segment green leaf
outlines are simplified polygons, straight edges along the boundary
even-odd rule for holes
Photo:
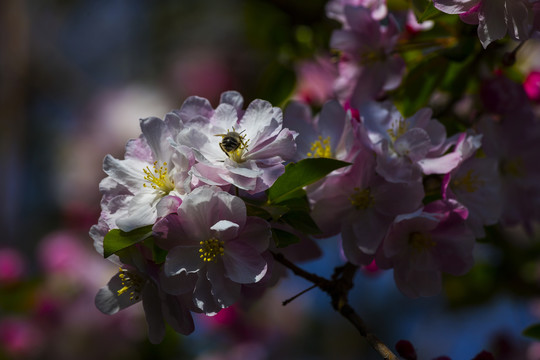
[[[418,22],[421,23],[425,21],[430,20],[441,14],[439,10],[434,7],[433,2],[429,2],[429,4],[422,14],[418,17]]]
[[[297,195],[295,192],[295,197],[287,200],[281,201],[280,204],[281,206],[285,206],[290,210],[304,211],[309,213],[310,212],[310,208],[309,201],[307,197],[306,193],[304,190],[300,190]]]
[[[272,220],[272,216],[267,210],[263,209],[261,205],[257,205],[249,203],[244,200],[246,205],[247,215],[248,216],[254,216],[259,217],[268,221]]]
[[[305,234],[320,234],[321,232],[317,225],[309,214],[308,212],[295,210],[296,211],[290,211],[283,216],[282,219],[283,221],[291,226],[295,229],[304,233]]]
[[[430,2],[429,0],[412,0],[412,8],[417,18],[421,17],[424,12],[428,9]]]
[[[280,203],[286,200],[304,196],[305,194],[302,188],[319,180],[331,172],[339,168],[350,165],[350,163],[328,158],[311,158],[302,160],[297,163],[288,164],[285,169],[285,173],[276,180],[272,187],[267,190],[268,200],[268,204],[273,204]]]
[[[153,237],[150,237],[142,242],[144,246],[151,250],[154,263],[159,264],[161,264],[165,262],[168,251],[165,250],[156,245]]]
[[[296,243],[300,242],[300,238],[297,236],[289,232],[280,229],[272,228],[272,235],[275,243],[278,248],[282,248]]]
[[[105,235],[104,240],[104,257],[106,258],[119,251],[142,241],[152,236],[152,225],[147,226],[135,229],[129,232],[125,232],[121,230],[117,229],[112,229]]]
[[[534,338],[532,339],[540,340],[540,323],[538,323],[530,326],[523,330],[522,334],[527,337]]]

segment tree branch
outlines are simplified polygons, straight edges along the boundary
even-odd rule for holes
[[[398,360],[397,356],[379,339],[367,329],[366,325],[360,317],[348,303],[348,293],[353,287],[353,279],[358,267],[348,262],[344,265],[336,268],[330,280],[304,270],[285,258],[284,254],[271,252],[275,260],[291,270],[294,274],[303,278],[311,282],[329,295],[331,298],[332,307],[351,323],[352,323],[373,349],[379,353],[384,360]]]

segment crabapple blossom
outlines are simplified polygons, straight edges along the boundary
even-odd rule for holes
[[[178,287],[175,294],[166,293],[160,283],[160,269],[153,263],[143,258],[137,249],[133,249],[127,257],[121,259],[126,262],[104,287],[99,290],[95,298],[95,305],[102,312],[106,314],[113,314],[142,300],[148,328],[149,340],[155,344],[160,343],[165,335],[165,321],[178,332],[186,335],[194,331],[194,325],[190,310],[196,310],[191,302],[190,286]],[[184,273],[185,280],[182,284],[188,284],[194,280]]]
[[[467,225],[470,227],[476,237],[481,238],[485,236],[484,225],[492,225],[498,222],[502,211],[502,204],[499,175],[498,170],[498,163],[495,158],[481,157],[475,157],[476,150],[480,147],[481,139],[482,135],[470,136],[463,134],[456,145],[456,151],[460,152],[463,160],[458,167],[451,172],[445,175],[443,182],[443,199],[454,199],[466,207],[469,215],[466,220]]]
[[[285,110],[284,117],[284,123],[291,129],[299,133],[296,139],[297,147],[297,152],[293,160],[298,160],[306,158],[317,158],[322,157],[338,159],[344,161],[348,161],[353,158],[358,147],[355,143],[355,138],[352,129],[350,113],[346,113],[344,109],[339,102],[334,99],[324,104],[318,116],[313,117],[311,113],[311,109],[305,104],[297,102],[291,102]]]
[[[420,181],[422,174],[443,174],[447,173],[457,166],[461,158],[460,154],[456,152],[443,154],[452,143],[446,139],[446,129],[440,122],[432,118],[432,109],[425,108],[420,110],[410,118],[405,119],[391,103],[387,102],[381,103],[370,102],[364,104],[360,109],[360,115],[362,119],[363,130],[367,135],[368,142],[366,145],[373,149],[377,155],[377,172],[388,181],[395,182],[401,182]]]
[[[346,25],[347,23],[345,12],[345,6],[359,6],[364,7],[370,10],[372,18],[376,20],[381,20],[387,16],[388,12],[386,4],[386,0],[332,0],[327,3],[326,8],[326,15],[330,18],[334,19]]]
[[[374,154],[370,151],[365,149],[356,156],[350,169],[347,173],[332,174],[328,176],[318,184],[308,187],[308,197],[313,205],[312,216],[326,237],[341,233],[343,250],[348,260],[356,264],[368,265],[372,260],[384,237],[389,226],[397,215],[414,211],[420,207],[424,193],[422,184],[416,181],[397,183],[389,182],[375,172],[375,161]]]
[[[507,34],[513,39],[517,41],[522,41],[529,38],[533,29],[534,19],[533,5],[539,1],[533,0],[433,0],[434,6],[441,11],[450,14],[459,14],[462,21],[469,24],[478,24],[478,36],[483,47],[485,48],[492,42],[496,40],[501,39]]]
[[[512,114],[507,114],[499,119],[489,116],[482,117],[478,124],[478,131],[483,134],[483,150],[487,156],[497,159],[499,172],[501,180],[502,205],[501,224],[508,226],[522,224],[530,233],[532,222],[540,218],[540,168],[537,153],[531,149],[537,149],[540,138],[540,128],[536,119],[532,117],[530,108],[517,110]]]
[[[371,17],[369,10],[363,7],[356,7],[345,5],[344,12],[346,23],[344,28],[333,32],[330,42],[330,47],[341,52],[341,57],[338,65],[339,77],[336,81],[335,87],[338,98],[343,102],[348,101],[357,109],[362,102],[378,98],[382,91],[394,90],[400,83],[405,70],[405,62],[400,56],[392,53],[396,44],[400,33],[397,22],[392,16],[388,16],[388,23],[385,27]]]
[[[164,266],[165,275],[171,277],[184,276],[185,281],[191,280],[186,275],[195,274],[198,278],[193,290],[193,297],[197,306],[208,314],[215,314],[222,308],[228,307],[239,299],[242,284],[258,283],[265,275],[268,268],[267,260],[261,254],[268,249],[271,233],[269,224],[261,218],[247,216],[245,203],[239,198],[214,187],[204,186],[196,189],[185,197],[177,212],[164,217],[155,224],[153,230],[157,237],[156,244],[169,251]]]
[[[199,181],[206,184],[226,187],[233,185],[252,194],[267,190],[284,171],[283,162],[292,158],[296,149],[294,140],[297,134],[282,127],[282,110],[263,100],[255,100],[249,104],[246,110],[242,110],[243,99],[239,93],[230,91],[223,93],[218,107],[214,111],[206,99],[194,97],[187,99],[177,114],[184,120],[184,127],[175,138],[175,142],[191,148],[197,161],[192,167],[190,173]],[[238,138],[234,140],[238,145],[231,150],[226,150],[221,143],[233,132]]]
[[[333,97],[333,85],[337,75],[337,70],[329,57],[319,57],[310,61],[303,61],[296,66],[297,83],[293,99],[313,105],[322,105]]]
[[[157,218],[161,200],[171,196],[178,197],[190,191],[189,178],[188,172],[190,165],[189,155],[175,151],[168,140],[172,135],[169,129],[168,123],[158,118],[153,117],[141,120],[141,126],[142,134],[138,139],[130,140],[126,147],[125,160],[118,160],[108,154],[104,160],[103,169],[108,176],[100,184],[100,189],[103,194],[102,209],[110,229],[115,228],[128,232],[134,229],[147,225],[153,224]]]
[[[393,268],[395,282],[402,293],[411,298],[430,296],[440,293],[442,284],[441,273],[445,272],[454,275],[463,275],[473,266],[473,250],[475,239],[473,233],[465,224],[464,220],[467,216],[467,210],[455,202],[444,202],[439,200],[427,206],[412,213],[397,216],[389,229],[377,258],[377,265],[384,269]]]

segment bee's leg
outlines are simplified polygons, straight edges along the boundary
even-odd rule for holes
[[[229,157],[230,157],[229,153],[227,152],[222,143],[219,143],[219,145],[222,151]]]

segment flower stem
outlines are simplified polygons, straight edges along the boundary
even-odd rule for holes
[[[358,267],[350,263],[344,265],[336,268],[330,280],[304,270],[285,258],[284,254],[271,252],[275,260],[291,270],[294,274],[303,278],[313,283],[314,285],[286,301],[287,303],[291,301],[295,298],[315,287],[318,287],[325,292],[332,298],[332,307],[351,323],[359,331],[361,336],[363,336],[373,349],[379,353],[384,360],[398,360],[397,356],[379,339],[372,333],[368,329],[362,319],[348,303],[348,294],[353,286],[353,278]]]

